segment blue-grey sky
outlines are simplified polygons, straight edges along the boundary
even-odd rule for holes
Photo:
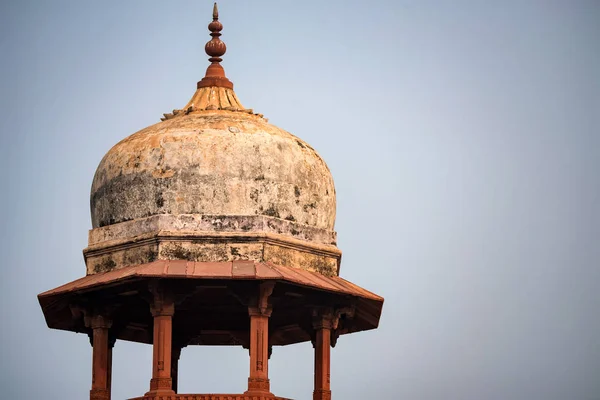
[[[336,399],[501,400],[598,400],[600,395],[600,2],[594,1],[220,1],[227,51],[223,64],[243,104],[312,144],[328,163],[337,185],[339,246],[344,252],[341,275],[387,298],[379,330],[342,337],[332,352],[332,389]],[[95,168],[110,146],[188,102],[208,63],[203,51],[212,4],[205,0],[149,1],[29,1],[0,2],[0,96],[2,245],[0,386],[6,399],[86,399],[91,382],[91,349],[87,336],[47,329],[35,295],[85,275],[82,253],[90,226],[89,191]],[[181,392],[243,392],[248,372],[248,352],[239,348],[185,348],[180,365]],[[311,398],[313,356],[310,344],[275,349],[269,368],[275,394],[302,400]],[[118,342],[114,351],[113,399],[141,396],[149,387],[152,347]]]

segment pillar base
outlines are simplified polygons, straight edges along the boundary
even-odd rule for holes
[[[106,389],[94,389],[90,390],[90,400],[110,400],[110,392]]]
[[[326,390],[322,389],[320,390],[315,390],[313,393],[313,400],[331,400],[331,390]]]
[[[273,395],[270,391],[270,379],[252,378],[248,378],[248,390],[243,394],[250,395],[267,395],[271,396]]]
[[[150,382],[150,391],[146,393],[146,396],[153,395],[171,395],[176,394],[172,388],[172,378],[152,378]]]

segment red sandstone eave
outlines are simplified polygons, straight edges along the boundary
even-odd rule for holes
[[[89,275],[38,295],[38,299],[43,310],[47,325],[52,328],[78,332],[83,329],[75,323],[69,306],[74,302],[89,295],[98,295],[107,290],[127,290],[128,286],[137,282],[158,279],[176,280],[233,281],[275,281],[299,287],[305,290],[320,293],[329,298],[333,299],[336,304],[354,304],[357,321],[346,333],[374,329],[378,327],[384,300],[383,298],[338,276],[330,277],[314,272],[264,262],[244,261],[222,262],[194,262],[182,260],[167,261],[161,260],[150,263],[131,266],[108,272]],[[303,335],[284,340],[291,343],[307,340]]]
[[[39,300],[56,295],[79,292],[133,278],[178,278],[201,279],[231,279],[254,280],[279,280],[286,281],[303,286],[315,288],[325,291],[346,294],[380,302],[384,302],[383,298],[340,277],[329,277],[313,272],[267,263],[248,261],[218,262],[193,262],[181,260],[174,260],[166,261],[162,260],[146,264],[135,265],[116,270],[86,276],[38,295]]]

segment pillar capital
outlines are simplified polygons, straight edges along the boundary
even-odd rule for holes
[[[150,310],[153,317],[162,316],[173,316],[175,311],[175,304],[173,298],[167,289],[162,285],[156,282],[155,282],[148,287],[152,295],[149,302],[150,304]]]
[[[263,309],[257,307],[249,306],[248,308],[248,312],[250,317],[257,317],[255,316],[262,317],[270,317],[272,313],[272,308],[270,307]]]
[[[77,307],[75,306],[71,309],[77,309],[80,314],[78,315],[83,315],[83,320],[84,324],[87,328],[94,329],[100,328],[109,329],[112,327],[112,314],[114,310],[114,307]]]
[[[86,315],[85,320],[85,325],[92,329],[96,329],[100,328],[109,329],[112,327],[112,319],[105,315],[98,314],[94,314],[90,316]]]
[[[347,333],[347,330],[344,326],[344,320],[351,319],[354,317],[355,313],[354,307],[344,307],[340,308],[326,307],[318,307],[313,310],[313,328],[314,330],[311,335],[312,339],[313,347],[315,346],[315,336],[318,331],[323,329],[327,329],[331,331],[331,347],[335,347],[338,338],[340,334]]]
[[[150,310],[153,317],[166,316],[173,316],[175,311],[174,303],[172,302],[156,302],[150,306]]]
[[[320,307],[313,309],[312,315],[312,326],[314,330],[328,329],[332,330],[337,328],[339,321],[339,316],[337,315],[332,307]]]

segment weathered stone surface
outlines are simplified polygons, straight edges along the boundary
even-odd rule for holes
[[[178,231],[198,235],[202,233],[219,232],[265,232],[286,235],[298,239],[326,245],[336,245],[336,236],[335,232],[277,218],[259,215],[245,216],[207,215],[190,214],[176,215],[163,214],[115,224],[89,230],[89,246],[111,241],[124,239],[159,231]]]
[[[157,230],[139,235],[97,243],[89,246],[84,251],[88,274],[96,274],[126,267],[130,265],[143,264],[158,260],[182,260],[212,262],[247,260],[273,263],[320,273],[327,276],[338,276],[341,252],[336,246],[313,243],[309,241],[294,239],[282,234],[258,231],[242,232],[201,232]]]
[[[322,158],[306,143],[289,133],[268,123],[261,115],[243,108],[232,89],[219,87],[200,87],[185,108],[166,115],[163,121],[135,133],[114,146],[101,161],[94,178],[91,193],[91,208],[93,229],[89,232],[89,243],[84,252],[88,275],[159,260],[222,261],[246,260],[270,262],[332,276],[338,275],[341,252],[336,246],[335,220],[336,208],[335,190],[331,174]]]
[[[264,247],[263,259],[278,265],[292,266],[309,271],[322,273],[322,275],[331,276],[338,275],[338,270],[340,259],[333,256],[327,252],[314,250],[311,252],[305,252],[292,248],[275,244],[266,243]]]
[[[84,251],[88,275],[122,268],[131,265],[148,263],[158,260],[181,260],[214,262],[241,260],[263,261],[318,272],[328,276],[334,276],[338,274],[341,252],[336,246],[336,237],[335,232],[272,217],[259,215],[248,216],[178,215],[162,214],[92,229],[89,233],[89,245]]]
[[[247,113],[220,110],[178,114],[174,117],[137,132],[114,146],[101,161],[94,178],[91,195],[92,224],[95,228],[160,214],[193,214],[239,216],[264,215],[323,229],[333,231],[335,218],[335,191],[332,177],[324,161],[308,144],[287,132],[267,123],[263,118]]]

